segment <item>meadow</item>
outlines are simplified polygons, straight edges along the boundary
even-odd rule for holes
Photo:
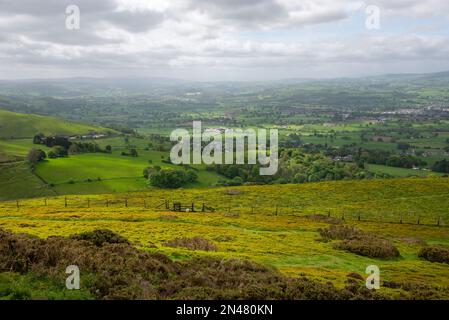
[[[63,158],[47,159],[37,164],[35,170],[31,170],[25,159],[31,149],[41,149],[46,152],[50,151],[49,146],[32,144],[32,138],[22,139],[0,139],[0,191],[0,199],[9,199],[35,197],[50,194],[88,194],[122,192],[145,190],[149,188],[147,180],[143,176],[143,170],[147,167],[156,165],[162,168],[180,168],[164,162],[170,156],[167,151],[148,150],[148,145],[151,140],[147,138],[140,138],[130,137],[125,141],[124,137],[111,137],[107,138],[86,141],[97,143],[102,149],[109,145],[113,148],[112,153],[94,153],[76,154]],[[214,172],[206,171],[204,165],[194,165],[198,172],[198,181],[184,187],[207,187],[215,185],[218,181],[226,179]],[[138,157],[123,156],[121,153],[132,147],[138,151]]]
[[[110,154],[86,154],[72,155],[66,158],[49,159],[39,164],[34,172],[45,181],[59,194],[82,194],[105,193],[144,190],[149,188],[147,180],[143,176],[143,169],[147,167],[157,165],[163,168],[180,168],[176,166],[162,161],[169,156],[167,152],[144,150],[138,150],[139,156],[135,157],[123,156],[119,148]],[[204,165],[196,166],[198,173],[198,182],[185,186],[188,187],[207,187],[215,185],[222,178],[216,173],[204,170]]]
[[[303,275],[323,282],[330,281],[340,287],[344,285],[348,273],[357,273],[363,276],[366,266],[374,264],[380,267],[383,281],[406,282],[436,286],[449,286],[449,265],[421,260],[417,255],[424,244],[449,246],[449,180],[445,178],[412,178],[385,180],[326,182],[301,185],[254,186],[228,188],[187,189],[173,191],[156,189],[148,191],[120,194],[56,197],[50,197],[0,203],[0,227],[18,233],[26,233],[44,238],[51,236],[64,236],[97,229],[109,229],[125,237],[139,248],[152,252],[162,252],[176,260],[205,256],[247,259],[276,268],[286,275],[298,277]],[[333,243],[320,241],[318,230],[327,227],[328,223],[316,215],[329,216],[346,224],[391,240],[400,252],[400,257],[388,260],[365,257],[334,248]],[[202,237],[217,245],[218,250],[213,252],[197,251],[163,246],[165,242],[177,237]],[[202,203],[215,208],[216,212],[173,212],[161,206],[165,200],[182,202],[186,204],[195,203],[195,208],[200,211]],[[384,289],[389,295],[396,296],[400,290]]]
[[[368,166],[367,164],[367,168],[370,172],[377,173],[384,173],[389,175],[393,177],[407,177],[416,176],[420,177],[435,176],[441,176],[445,174],[430,171],[428,170],[418,170],[403,168],[399,168],[382,165],[369,164]]]
[[[116,131],[110,129],[106,129],[99,126],[87,125],[65,120],[60,118],[29,114],[24,114],[16,113],[0,109],[0,138],[32,138],[35,134],[42,133],[45,135],[53,135],[58,134],[63,135],[82,134],[86,134],[90,132],[108,132],[112,133]]]

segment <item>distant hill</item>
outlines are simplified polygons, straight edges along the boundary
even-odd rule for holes
[[[106,133],[107,132],[114,132],[114,130],[101,127],[82,124],[69,121],[54,117],[45,116],[30,114],[26,114],[16,113],[0,109],[0,138],[28,138],[40,133],[47,135],[69,135],[82,134],[92,132]]]

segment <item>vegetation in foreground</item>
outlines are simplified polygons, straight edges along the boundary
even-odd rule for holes
[[[116,248],[129,248],[133,254],[165,254],[174,264],[193,263],[197,269],[186,267],[202,283],[203,276],[213,278],[217,274],[199,271],[217,268],[219,261],[239,261],[250,260],[279,274],[290,279],[306,278],[321,285],[330,282],[337,291],[346,289],[349,274],[364,278],[367,265],[378,265],[381,271],[382,287],[376,294],[386,298],[429,299],[448,299],[447,289],[449,285],[449,264],[419,254],[427,246],[449,247],[448,212],[448,178],[425,178],[417,179],[326,182],[301,185],[273,185],[207,189],[155,190],[143,193],[78,196],[68,197],[66,208],[63,197],[40,198],[20,201],[17,209],[17,202],[0,202],[0,228],[17,233],[25,233],[40,237],[32,240],[42,244],[61,241],[87,241],[100,250],[104,250],[106,241],[115,242],[107,245]],[[187,203],[195,202],[196,209],[203,202],[215,208],[216,212],[171,212],[164,207],[157,207],[165,199]],[[25,284],[38,283],[26,279],[40,279],[41,283],[55,283],[63,285],[60,279],[31,270],[15,276]],[[215,297],[230,297],[221,292],[203,288],[199,291],[183,291],[167,297],[203,297],[204,291]],[[336,230],[358,230],[354,232],[336,232],[343,235],[324,241],[319,230],[331,230],[333,225],[340,226]],[[378,254],[373,238],[378,238],[392,246],[387,257]],[[108,293],[100,298],[127,297],[116,293]],[[80,234],[72,239],[52,240],[54,236],[65,237]],[[284,297],[304,298],[302,290],[297,296],[288,294]],[[351,242],[345,247],[338,247],[347,240]],[[281,297],[273,294],[264,297]],[[271,278],[271,272],[263,275]],[[95,229],[105,231],[92,233]],[[90,290],[85,297],[91,296]]]
[[[387,297],[366,288],[363,282],[352,274],[347,277],[345,286],[341,289],[336,288],[330,283],[321,283],[304,277],[294,278],[283,275],[274,269],[245,260],[233,259],[220,259],[209,257],[195,258],[177,262],[160,253],[150,253],[137,249],[125,242],[116,242],[120,236],[103,231],[94,231],[84,240],[53,237],[44,240],[23,235],[15,235],[0,228],[0,269],[26,276],[31,274],[38,278],[49,279],[55,283],[63,283],[66,276],[64,272],[67,265],[77,265],[83,272],[82,285],[89,294],[97,299],[277,299],[324,299],[329,300],[340,299],[386,299]],[[429,286],[411,287],[404,286],[401,298],[416,298],[423,297],[437,299],[449,294],[449,289],[438,290]],[[0,294],[3,298],[18,299],[25,299],[33,297],[33,291],[25,288],[18,290],[7,283],[2,284]],[[103,239],[101,243],[96,242],[98,238]],[[3,279],[6,274],[0,274]]]

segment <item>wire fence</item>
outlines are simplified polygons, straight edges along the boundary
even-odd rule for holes
[[[228,201],[213,201],[206,202],[207,199],[165,199],[159,197],[143,196],[141,197],[113,198],[61,197],[27,200],[20,200],[0,202],[0,209],[12,211],[28,208],[48,207],[61,209],[65,208],[90,209],[100,208],[104,209],[113,208],[148,210],[165,212],[170,211],[181,212],[198,212],[206,214],[212,212],[222,214],[226,217],[238,217],[242,215],[248,215],[261,214],[274,217],[279,216],[312,217],[318,219],[328,219],[346,221],[360,221],[417,225],[445,227],[449,227],[449,215],[431,214],[408,210],[402,212],[383,210],[373,207],[362,209],[343,205],[337,208],[319,208],[290,204],[270,204],[259,205],[255,200],[251,204]]]

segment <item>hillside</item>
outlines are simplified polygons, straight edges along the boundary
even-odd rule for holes
[[[77,123],[53,117],[30,114],[24,114],[16,113],[0,109],[0,138],[4,139],[29,138],[38,133],[42,133],[45,135],[70,135],[87,133],[92,132],[111,132],[114,130],[100,127],[82,124]]]
[[[449,284],[447,264],[430,262],[417,256],[420,250],[427,245],[437,245],[448,246],[449,232],[449,178],[416,178],[384,180],[327,182],[298,185],[276,185],[223,188],[168,190],[150,190],[152,192],[120,194],[38,198],[14,202],[0,202],[0,228],[19,233],[26,233],[44,238],[52,236],[67,236],[97,229],[109,229],[127,239],[139,249],[152,253],[162,253],[177,261],[189,261],[203,257],[223,259],[249,259],[257,263],[275,268],[285,275],[301,279],[305,277],[322,283],[331,282],[339,289],[348,283],[348,274],[365,277],[365,268],[369,265],[377,265],[381,271],[382,286],[378,293],[390,297],[423,299],[449,297],[449,292],[444,290]],[[391,242],[401,255],[393,258],[381,258],[361,255],[338,247],[339,240],[323,240],[320,229],[336,227],[354,227],[377,239]],[[186,206],[194,202],[197,212],[172,212],[163,205],[165,200],[180,201]],[[214,208],[215,212],[201,212],[202,203]],[[365,249],[373,244],[365,243]],[[195,236],[203,240],[192,240]]]

